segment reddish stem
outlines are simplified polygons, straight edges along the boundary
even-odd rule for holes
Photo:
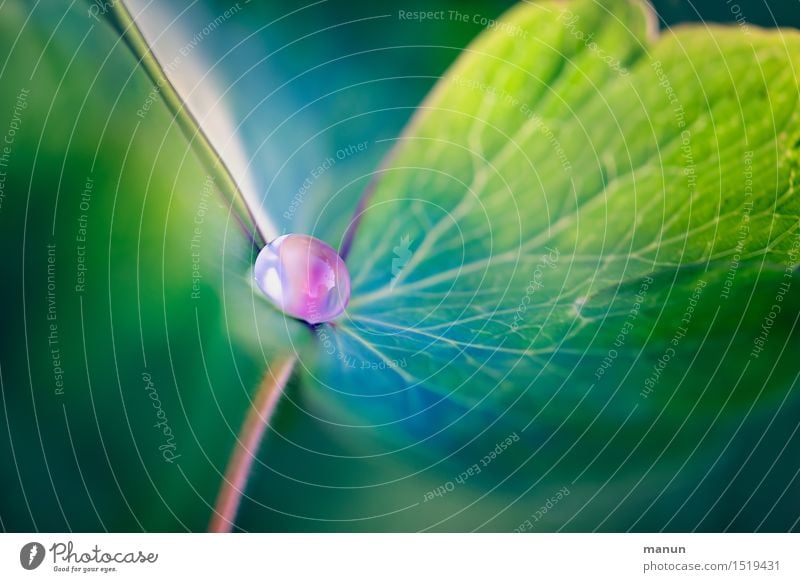
[[[295,355],[291,354],[279,360],[267,373],[261,382],[241,429],[227,467],[209,526],[209,532],[231,532],[235,519],[252,465],[265,432],[293,369],[296,360]]]

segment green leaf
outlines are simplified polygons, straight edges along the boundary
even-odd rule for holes
[[[0,243],[7,254],[10,283],[0,289],[4,310],[0,368],[3,409],[12,441],[3,447],[3,467],[19,466],[19,472],[4,482],[3,497],[16,500],[2,508],[4,522],[20,530],[204,530],[211,512],[203,499],[213,500],[251,394],[275,354],[283,351],[302,326],[269,309],[250,287],[248,274],[256,251],[205,169],[138,63],[111,28],[88,17],[84,3],[55,11],[14,2],[3,5],[0,21],[0,53],[10,56],[1,74],[5,88],[0,97],[3,132],[17,111],[17,126],[6,162],[0,222]],[[166,460],[166,449],[179,456],[177,463]],[[157,428],[159,409],[168,424]],[[142,117],[136,114],[147,103],[152,105]],[[167,425],[174,439],[162,433]]]
[[[560,527],[662,527],[666,522],[645,511],[653,500],[646,488],[672,486],[662,511],[679,511],[682,491],[700,477],[746,420],[783,402],[798,374],[792,355],[800,345],[796,326],[800,304],[796,267],[800,258],[800,199],[796,193],[800,134],[797,69],[800,62],[800,36],[794,31],[766,31],[754,28],[685,26],[657,35],[654,15],[643,2],[621,1],[522,4],[467,49],[424,102],[387,161],[360,217],[348,261],[355,285],[346,319],[319,332],[318,351],[300,355],[307,390],[315,390],[326,421],[355,424],[351,438],[366,440],[404,428],[414,434],[413,447],[455,453],[481,442],[493,443],[514,429],[524,436],[513,476],[523,493],[541,499],[565,484],[584,489],[570,498],[571,520],[561,516]],[[520,513],[513,501],[483,522],[469,519],[470,527],[512,528]],[[633,485],[609,491],[602,486],[613,478]],[[370,454],[390,454],[394,447],[375,443]]]

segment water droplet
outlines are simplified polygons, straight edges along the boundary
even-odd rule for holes
[[[311,236],[296,234],[286,234],[275,239],[261,250],[255,262],[254,275],[256,283],[273,304],[286,314],[313,324],[332,320],[343,312],[350,298],[350,277],[345,263],[334,249],[322,241]]]

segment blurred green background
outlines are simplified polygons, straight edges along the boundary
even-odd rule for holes
[[[89,17],[89,3],[7,1],[0,7],[0,131],[13,128],[0,200],[0,241],[6,256],[0,299],[0,425],[0,527],[5,531],[180,531],[205,529],[234,438],[274,345],[293,333],[268,327],[259,343],[247,341],[248,321],[238,321],[233,307],[248,299],[225,284],[246,271],[255,255],[219,196],[207,194],[206,175],[131,54],[104,20]],[[397,135],[432,85],[482,28],[473,23],[401,21],[397,10],[458,10],[497,18],[512,2],[321,2],[301,9],[296,2],[244,2],[185,58],[203,71],[210,64],[243,145],[257,189],[274,208],[286,208],[312,168],[341,147],[366,141],[371,145],[315,180],[302,205],[279,227],[337,242],[348,224],[362,187],[351,182],[377,167],[389,147],[379,141]],[[475,529],[516,497],[514,482],[492,489],[514,469],[512,461],[498,462],[491,474],[444,498],[435,511],[411,503],[459,473],[466,463],[457,457],[418,473],[419,453],[369,457],[336,426],[319,424],[304,411],[307,395],[290,385],[291,403],[282,405],[262,451],[237,523],[244,530],[289,531],[418,530],[456,513],[436,530]],[[795,397],[766,432],[767,418],[754,417],[707,480],[727,482],[742,451],[763,433],[765,456],[735,482],[730,497],[701,520],[710,499],[700,491],[671,522],[670,528],[712,530],[727,524],[766,473],[789,492],[774,508],[749,503],[730,527],[747,531],[758,526],[769,509],[765,529],[786,530],[798,516],[797,460],[783,458],[776,472],[770,468],[779,451],[798,452],[795,434],[800,403]],[[791,1],[730,3],[655,1],[663,26],[689,21],[733,21],[742,13],[749,24],[800,26],[800,4]],[[205,26],[236,4],[211,1],[161,5],[182,48]],[[486,528],[510,531],[543,502],[527,498]],[[665,521],[657,506],[636,527],[647,530]],[[639,516],[619,515],[606,529],[627,529]],[[154,423],[166,422],[175,438],[167,440]],[[153,407],[152,393],[157,394],[162,416]],[[408,477],[385,483],[387,474]],[[191,245],[199,223],[198,246]],[[165,461],[167,448],[178,457]]]

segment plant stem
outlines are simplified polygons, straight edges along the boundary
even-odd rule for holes
[[[217,187],[235,211],[235,215],[246,234],[252,238],[259,237],[260,241],[253,240],[257,245],[262,246],[279,235],[277,231],[271,224],[260,224],[232,173],[172,82],[150,47],[141,30],[122,0],[110,3],[108,18],[111,24],[121,36],[157,88],[170,112],[189,141],[193,150],[214,180]]]
[[[293,369],[296,359],[292,353],[279,359],[277,364],[269,370],[261,382],[244,421],[229,461],[217,499],[209,527],[209,532],[231,532],[252,465],[265,432]]]
[[[246,235],[252,238],[257,236],[262,240],[253,242],[261,247],[278,235],[277,230],[267,221],[260,224],[232,173],[165,71],[141,30],[122,0],[118,0],[109,4],[108,18],[157,88],[171,114],[189,141],[191,147],[214,180],[217,187],[227,200]],[[231,531],[253,462],[265,432],[293,369],[296,359],[292,353],[279,359],[261,381],[247,414],[228,464],[209,527],[211,532],[227,532]]]

